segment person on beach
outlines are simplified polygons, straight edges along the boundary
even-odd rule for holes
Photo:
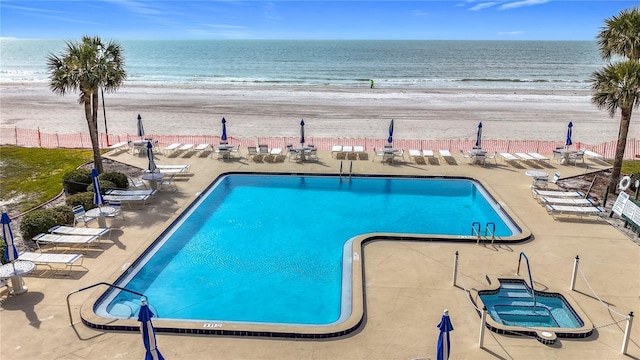
[[[374,86],[374,80],[372,79],[370,79],[370,88],[373,88]]]

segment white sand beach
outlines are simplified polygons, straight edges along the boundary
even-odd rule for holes
[[[485,139],[532,140],[563,141],[568,121],[573,121],[573,140],[588,144],[595,144],[617,139],[620,113],[611,118],[606,111],[597,109],[590,101],[590,91],[527,91],[472,89],[370,88],[261,86],[242,85],[225,87],[217,86],[149,86],[125,84],[118,92],[105,94],[108,132],[112,134],[134,134],[137,114],[142,116],[147,134],[206,135],[219,134],[221,117],[226,117],[229,136],[240,138],[256,137],[297,136],[300,119],[304,117],[306,134],[315,137],[339,137],[368,138],[385,137],[388,121],[395,118],[395,139],[457,139],[474,138],[478,121],[483,121],[483,135]],[[62,96],[51,93],[46,84],[0,83],[0,118],[2,128],[14,127],[64,133],[85,132],[87,126],[82,107],[77,102],[78,94],[73,93]],[[640,117],[635,111],[628,139],[640,138]],[[99,119],[100,131],[104,131],[104,119],[101,112]]]

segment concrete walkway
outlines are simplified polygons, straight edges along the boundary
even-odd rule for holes
[[[297,340],[157,334],[158,347],[166,359],[396,359],[435,358],[438,332],[437,325],[444,309],[448,309],[455,329],[451,334],[451,359],[640,359],[640,324],[636,320],[626,355],[621,354],[625,322],[614,323],[622,317],[607,309],[606,305],[620,314],[640,313],[640,247],[604,221],[555,220],[531,197],[530,180],[523,172],[536,168],[552,174],[559,169],[564,178],[603,168],[601,164],[567,166],[558,164],[517,167],[505,164],[473,166],[458,158],[456,164],[382,164],[370,159],[353,161],[353,173],[358,174],[451,175],[472,177],[481,181],[514,217],[526,225],[533,235],[530,241],[511,245],[482,245],[440,242],[371,242],[365,245],[362,257],[366,290],[364,324],[359,330],[345,337],[328,340]],[[103,281],[112,282],[173,221],[194,198],[220,174],[233,171],[307,173],[338,173],[341,164],[327,152],[319,152],[320,162],[302,164],[294,162],[255,163],[244,158],[226,162],[204,154],[173,158],[156,155],[157,164],[190,164],[192,176],[177,181],[177,192],[160,192],[154,201],[143,210],[125,210],[126,225],[113,231],[112,240],[104,240],[101,251],[89,251],[84,258],[85,271],[73,271],[72,276],[59,276],[38,272],[25,277],[28,293],[10,297],[7,291],[2,292],[0,313],[1,359],[144,359],[144,350],[140,334],[129,332],[105,332],[88,328],[79,321],[81,308],[92,305],[86,302],[96,291],[86,291],[71,296],[73,326],[69,325],[66,298],[70,292]],[[478,347],[479,317],[463,289],[486,289],[486,276],[514,275],[521,250],[528,255],[537,288],[564,293],[576,301],[597,329],[592,336],[585,339],[559,339],[553,346],[544,345],[532,338],[501,335],[486,331],[483,350]],[[111,159],[146,168],[146,157],[122,153]],[[575,255],[580,255],[580,272],[574,292],[568,292]],[[458,286],[451,286],[455,251],[460,253]]]

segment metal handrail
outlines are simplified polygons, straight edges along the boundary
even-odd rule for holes
[[[531,274],[529,262],[527,257],[525,253],[521,252],[519,256],[517,272],[516,273],[519,277],[519,271],[522,257],[523,258],[524,257],[526,261],[528,273],[530,281],[530,286],[534,304],[534,309],[536,306],[536,300],[534,286]]]
[[[105,282],[101,282],[94,284],[74,291],[68,294],[66,298],[67,305],[70,322],[69,324],[73,326],[73,323],[71,309],[69,299],[71,295],[90,289],[99,285],[106,285],[113,288],[119,289],[119,290],[135,294],[142,297],[146,300],[148,299],[146,295],[133,291]]]
[[[485,226],[485,238],[487,235],[487,233],[490,233],[491,237],[491,244],[493,244],[495,239],[495,230],[496,226],[495,223],[491,222],[487,222]],[[489,227],[491,224],[492,228],[490,231]]]
[[[475,235],[477,240],[476,244],[480,244],[479,243],[481,236],[481,223],[479,222],[473,222],[472,225],[472,232],[471,230],[472,235]],[[477,229],[476,227],[477,224]]]

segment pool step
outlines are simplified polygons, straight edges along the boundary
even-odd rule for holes
[[[499,298],[523,298],[528,299],[532,298],[532,294],[528,291],[510,291],[505,294],[499,296]]]
[[[514,290],[522,289],[527,290],[528,290],[528,288],[525,284],[521,283],[501,283],[501,287],[505,289]]]

